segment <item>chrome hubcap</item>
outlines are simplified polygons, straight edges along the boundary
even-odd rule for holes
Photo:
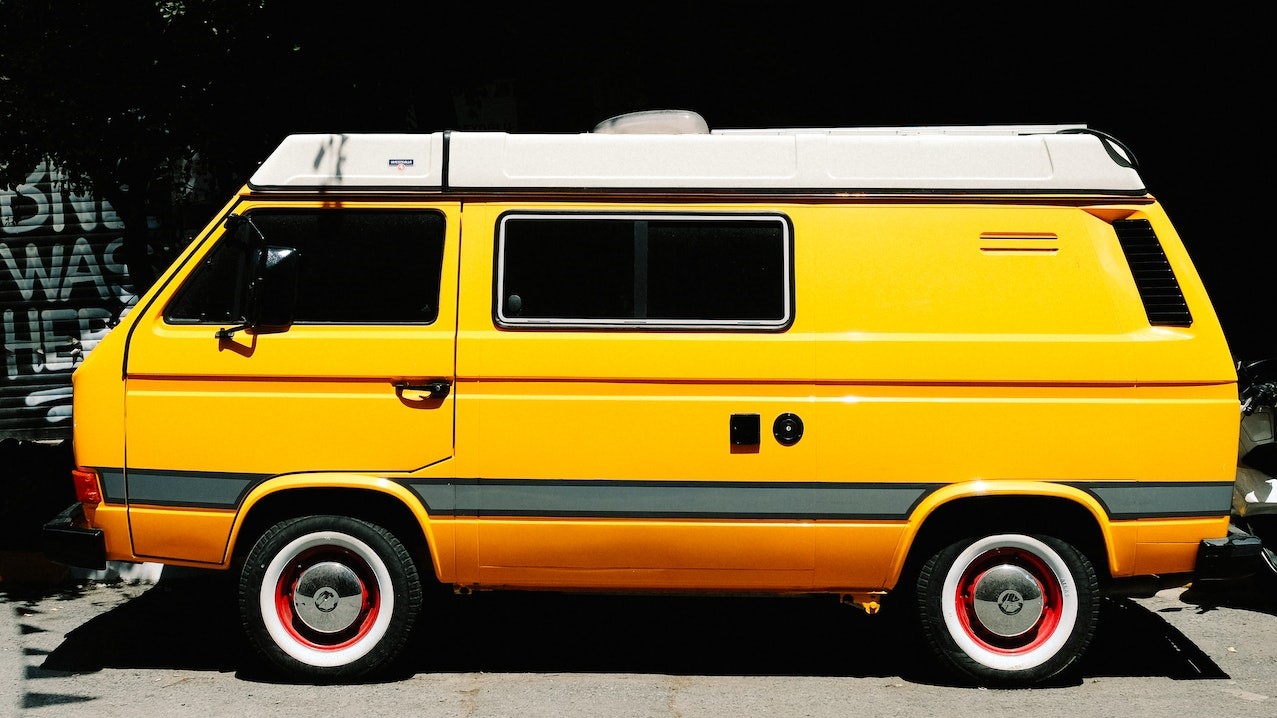
[[[293,603],[296,615],[308,628],[326,634],[336,633],[348,628],[360,617],[363,601],[363,586],[357,574],[347,566],[336,562],[321,562],[307,568],[299,575],[293,597]]]
[[[1008,638],[1018,636],[1032,629],[1043,615],[1044,608],[1043,587],[1033,574],[1021,567],[1012,565],[997,565],[983,572],[974,580],[972,596],[974,614],[984,628],[995,635]]]

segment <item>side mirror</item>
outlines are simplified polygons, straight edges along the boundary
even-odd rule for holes
[[[265,329],[282,330],[293,323],[298,285],[298,273],[301,257],[300,251],[292,247],[266,246],[261,251],[256,274],[251,285],[248,306],[248,324],[259,332]]]

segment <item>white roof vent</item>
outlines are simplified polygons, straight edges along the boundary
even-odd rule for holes
[[[599,123],[594,128],[592,132],[602,134],[709,134],[709,126],[698,112],[683,110],[650,110],[628,113],[612,117]]]

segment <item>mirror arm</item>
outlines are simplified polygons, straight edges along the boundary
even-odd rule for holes
[[[216,332],[215,337],[219,339],[227,339],[232,338],[235,333],[242,330],[250,328],[251,324],[242,324],[236,326],[221,328]]]
[[[251,217],[247,215],[235,213],[230,213],[225,220],[224,225],[228,231],[233,231],[241,224],[245,224],[252,229],[262,243],[266,243],[266,238],[262,232],[253,221]]]

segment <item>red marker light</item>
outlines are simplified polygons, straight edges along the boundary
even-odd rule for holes
[[[85,504],[96,504],[101,502],[102,496],[100,488],[98,472],[94,469],[78,467],[71,471],[77,500]]]

